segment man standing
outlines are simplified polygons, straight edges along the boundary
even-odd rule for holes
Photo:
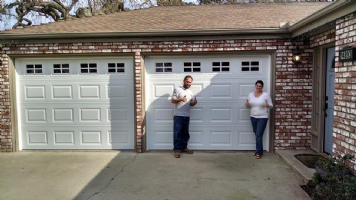
[[[180,158],[180,152],[184,153],[193,154],[193,151],[187,148],[188,142],[190,138],[189,131],[190,111],[190,107],[197,104],[196,96],[194,99],[193,94],[191,90],[189,89],[194,79],[188,74],[183,81],[183,85],[178,88],[174,89],[172,98],[171,103],[175,104],[174,115],[173,139],[174,139],[174,158]]]

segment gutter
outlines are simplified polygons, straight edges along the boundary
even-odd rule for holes
[[[19,34],[12,34],[0,33],[0,41],[16,39],[51,39],[74,38],[97,38],[120,37],[124,37],[153,36],[151,37],[158,36],[190,36],[205,35],[203,36],[212,35],[229,35],[236,34],[234,35],[249,34],[284,34],[289,33],[288,29],[284,28],[257,28],[253,29],[224,29],[202,30],[182,30],[156,31],[146,32],[148,31],[142,32],[108,32],[104,33],[100,32],[86,33],[47,33],[45,34],[41,33]]]
[[[340,0],[320,10],[304,19],[300,21],[289,27],[289,32],[292,32],[310,23],[326,16],[331,13],[335,12],[344,8],[350,5],[355,3],[354,0]]]

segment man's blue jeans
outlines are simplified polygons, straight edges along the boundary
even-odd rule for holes
[[[182,150],[187,148],[188,142],[190,138],[189,131],[189,127],[190,117],[176,116],[174,116],[174,125],[173,129],[174,135],[173,133],[174,145],[174,151],[182,151]]]
[[[250,117],[253,129],[254,134],[255,132],[256,142],[256,154],[264,155],[263,154],[263,134],[267,124],[268,118],[258,118]]]

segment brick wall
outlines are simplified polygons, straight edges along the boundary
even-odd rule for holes
[[[310,47],[313,48],[326,44],[331,43],[335,43],[335,34],[336,30],[334,29],[327,31],[323,33],[310,37]]]
[[[142,142],[142,76],[141,55],[147,52],[167,53],[168,52],[183,52],[187,53],[204,52],[235,52],[250,51],[251,53],[265,50],[276,51],[276,56],[275,75],[276,79],[275,114],[275,149],[304,149],[310,147],[310,135],[311,99],[312,51],[308,44],[298,41],[293,41],[290,39],[269,39],[267,40],[210,40],[188,41],[140,42],[117,42],[113,43],[109,42],[104,43],[100,42],[86,43],[49,43],[41,44],[37,43],[15,44],[6,45],[2,50],[3,58],[7,58],[7,54],[22,55],[67,54],[69,55],[73,53],[78,54],[105,53],[130,52],[135,53],[135,88],[136,106],[135,110],[137,115],[136,122],[136,143],[137,151],[141,152],[143,147]],[[11,143],[9,99],[8,78],[8,63],[4,62],[1,72],[2,78],[0,82],[2,95],[1,96],[1,108],[0,112],[2,119],[6,121],[6,125],[2,123],[1,130],[0,144],[2,147],[1,151],[11,151],[12,148]],[[303,52],[304,61],[303,64],[295,65],[292,62],[292,50],[298,45]]]
[[[2,66],[0,66],[0,148],[2,152],[11,152],[12,150],[12,145],[11,124],[10,101],[9,92],[10,92],[9,85],[9,77],[8,58],[5,54],[0,54],[0,59],[2,62]]]
[[[336,40],[335,77],[335,110],[334,114],[335,118],[333,133],[334,137],[334,141],[333,150],[335,154],[343,154],[348,153],[356,156],[356,84],[356,61],[350,62],[339,62],[339,50],[340,50],[347,46],[351,46],[356,48],[356,12],[337,20],[336,27]],[[356,171],[356,162],[350,163],[352,168]]]

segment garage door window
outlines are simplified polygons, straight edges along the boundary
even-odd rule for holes
[[[69,64],[54,64],[53,67],[53,73],[56,74],[69,74]]]
[[[241,71],[244,72],[256,72],[260,71],[259,61],[242,61],[241,66]]]
[[[108,73],[124,73],[125,71],[125,64],[123,63],[108,63]]]
[[[201,63],[199,62],[184,62],[184,72],[201,72]]]
[[[172,73],[172,63],[168,62],[166,63],[156,63],[155,68],[155,72],[158,73]]]
[[[97,73],[97,64],[95,63],[82,63],[81,66],[81,72],[82,74]]]
[[[26,73],[29,74],[42,74],[42,64],[27,64],[26,67]]]
[[[216,72],[214,73],[221,72],[230,72],[230,62],[213,62],[212,65],[212,72]]]

